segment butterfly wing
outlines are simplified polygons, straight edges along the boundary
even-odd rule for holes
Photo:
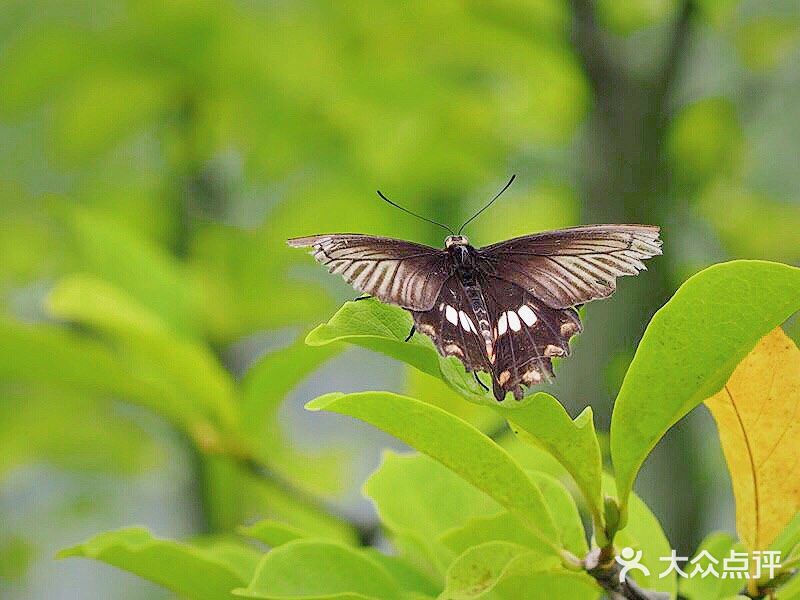
[[[661,255],[661,244],[658,227],[642,225],[593,225],[564,229],[516,238],[481,248],[479,252],[482,258],[481,268],[487,273],[502,278],[523,288],[552,308],[566,308],[611,295],[616,287],[616,278],[625,275],[635,275],[646,268],[642,261],[655,255]]]
[[[494,343],[494,358],[491,368],[494,395],[499,401],[503,400],[508,392],[512,392],[517,400],[523,397],[523,386],[535,385],[553,377],[552,358],[569,355],[569,339],[582,329],[576,309],[554,309],[520,286],[497,277],[484,277],[482,286],[491,318]]]
[[[479,278],[482,305],[489,320],[483,324],[457,275],[453,275],[444,284],[433,308],[428,311],[412,312],[417,329],[431,338],[442,356],[457,356],[468,371],[482,370],[492,374],[494,396],[501,402],[509,391],[519,400],[523,395],[523,387],[537,384],[552,377],[552,357],[569,355],[569,338],[581,330],[581,324],[575,309],[553,309],[519,286],[500,278],[483,276]]]
[[[484,350],[484,341],[479,332],[479,324],[457,275],[453,275],[447,279],[438,296],[435,304],[429,311],[411,311],[417,329],[431,338],[442,356],[455,356],[460,359],[467,371],[474,371],[478,370],[491,371],[491,366]]]
[[[428,310],[433,307],[443,284],[449,275],[449,260],[446,252],[423,245],[396,239],[358,234],[331,234],[294,238],[286,242],[293,247],[311,247],[313,256],[332,273],[338,273],[357,290],[376,297],[383,302],[397,305],[409,310]]]

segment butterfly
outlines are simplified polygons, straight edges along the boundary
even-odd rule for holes
[[[588,301],[608,297],[615,291],[617,277],[645,271],[643,260],[662,253],[658,227],[646,225],[614,224],[581,226],[522,236],[479,248],[471,246],[466,236],[451,231],[441,249],[403,240],[360,234],[324,234],[288,239],[291,247],[310,247],[315,259],[342,277],[356,289],[385,303],[397,305],[411,313],[414,324],[407,340],[417,331],[429,336],[442,356],[456,356],[484,388],[477,371],[490,373],[494,397],[502,402],[510,391],[518,401],[525,395],[523,389],[554,378],[552,358],[570,355],[569,339],[583,329],[577,309]],[[514,180],[513,176],[506,186],[468,222],[487,208]],[[384,200],[406,212],[410,212],[379,193]]]

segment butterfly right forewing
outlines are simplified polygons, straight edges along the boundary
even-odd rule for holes
[[[645,269],[644,260],[662,253],[658,227],[643,225],[592,225],[545,232],[512,239],[479,249],[483,259],[482,268],[486,271],[522,287],[553,308],[566,308],[608,296],[615,290],[617,277],[635,274]]]

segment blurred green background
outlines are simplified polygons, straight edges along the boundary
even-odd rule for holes
[[[552,391],[573,413],[591,403],[601,430],[607,430],[611,403],[648,318],[688,275],[711,263],[737,257],[800,261],[800,4],[796,1],[676,0],[471,0],[430,2],[216,1],[139,2],[7,0],[0,9],[0,596],[4,598],[163,598],[166,593],[101,564],[52,561],[55,550],[104,529],[139,523],[172,537],[223,531],[292,497],[284,491],[253,495],[223,459],[208,457],[225,445],[209,423],[226,422],[225,407],[237,402],[240,377],[266,353],[276,362],[262,389],[274,395],[275,422],[259,434],[281,441],[267,451],[285,471],[281,476],[369,532],[376,518],[357,490],[390,439],[334,415],[304,415],[301,404],[322,391],[421,387],[387,359],[351,349],[317,369],[296,339],[355,293],[300,252],[285,247],[286,237],[330,231],[367,232],[441,245],[443,233],[376,200],[375,189],[438,221],[461,223],[516,172],[517,184],[467,232],[476,245],[544,229],[594,222],[638,222],[662,225],[665,253],[636,279],[625,279],[613,299],[586,307],[584,332]],[[671,431],[644,469],[636,488],[662,520],[673,546],[688,553],[712,527],[733,530],[732,497],[713,423],[702,407]]]

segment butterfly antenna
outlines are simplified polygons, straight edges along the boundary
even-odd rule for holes
[[[443,228],[451,234],[455,235],[455,232],[448,226],[438,222],[434,221],[416,213],[396,203],[389,199],[379,190],[377,190],[377,193],[380,198],[389,204],[407,213],[420,219]]]
[[[457,235],[460,235],[463,230],[466,226],[468,224],[477,217],[483,212],[505,192],[512,184],[516,178],[516,174],[514,174],[505,185],[488,203],[465,222],[459,229]]]

